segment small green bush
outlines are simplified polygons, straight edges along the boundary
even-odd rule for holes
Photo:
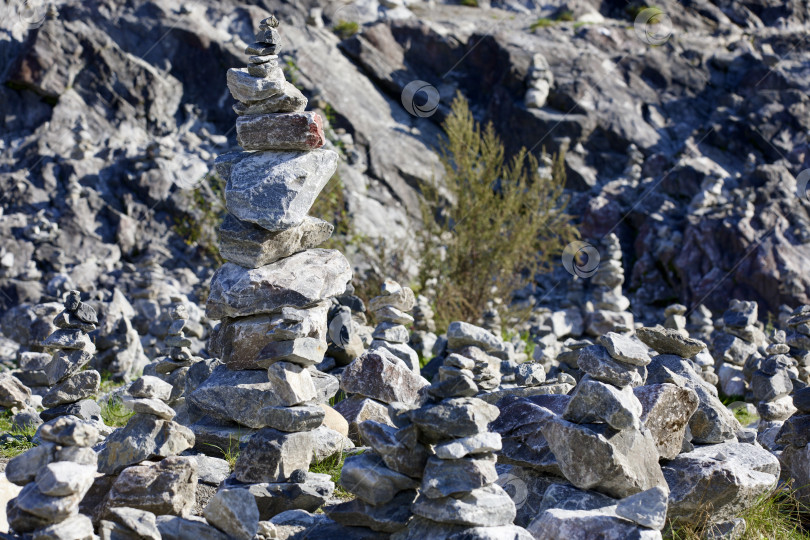
[[[101,406],[101,415],[102,419],[107,426],[114,427],[122,427],[126,425],[131,417],[134,415],[134,411],[127,408],[119,397],[115,396],[110,396]]]
[[[479,5],[477,0],[460,0],[461,5],[471,7],[478,7]]]
[[[568,200],[563,191],[565,180],[562,155],[555,157],[552,175],[541,176],[538,169],[538,160],[523,148],[506,163],[503,146],[490,123],[483,130],[474,119],[465,99],[459,94],[452,103],[451,110],[443,125],[446,136],[440,149],[445,172],[445,184],[449,197],[444,197],[439,184],[427,182],[423,189],[424,201],[422,206],[423,228],[418,285],[422,288],[431,280],[435,280],[436,318],[437,326],[443,328],[452,320],[476,320],[482,313],[488,300],[496,296],[507,298],[512,292],[534,279],[536,273],[550,268],[551,261],[558,259],[565,245],[579,236],[565,210]]]
[[[559,22],[573,22],[575,19],[574,14],[570,11],[562,11],[556,16],[555,20]]]
[[[544,28],[549,27],[554,25],[554,21],[550,19],[546,18],[540,18],[530,25],[530,31],[533,31],[539,28]]]
[[[358,22],[341,20],[335,24],[333,28],[333,32],[338,35],[342,39],[346,39],[358,33],[360,29]]]
[[[26,426],[22,429],[13,427],[11,420],[11,411],[4,411],[0,416],[0,434],[8,435],[0,445],[0,458],[10,459],[36,446],[32,441],[36,431],[36,426]]]

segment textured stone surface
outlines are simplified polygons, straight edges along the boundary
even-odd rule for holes
[[[704,342],[694,339],[685,337],[676,330],[659,327],[642,327],[635,330],[637,337],[645,344],[656,351],[660,354],[672,354],[680,356],[684,358],[691,358],[707,347]]]
[[[129,394],[136,398],[152,398],[164,401],[168,401],[171,397],[172,387],[170,384],[159,378],[154,376],[144,375],[132,383],[128,389]]]
[[[341,389],[346,392],[360,394],[386,403],[399,402],[410,404],[419,404],[423,399],[424,394],[420,393],[421,389],[429,385],[428,381],[416,374],[384,349],[377,349],[373,351],[368,351],[353,361],[344,371],[341,377]]]
[[[219,491],[214,495],[205,508],[203,514],[207,521],[214,526],[227,534],[229,538],[240,540],[252,540],[257,533],[260,516],[255,498],[249,491],[240,489],[225,489]]]
[[[351,278],[351,268],[345,257],[336,250],[312,249],[291,256],[266,266],[255,269],[247,269],[228,262],[218,269],[211,281],[211,291],[207,301],[206,312],[208,318],[239,317],[280,311],[284,307],[308,307],[323,299],[343,293]]]
[[[371,420],[393,426],[393,423],[389,414],[388,409],[385,404],[359,395],[355,395],[336,403],[335,408],[346,420],[349,426],[349,432],[348,436],[357,444],[362,444],[361,437],[359,430],[359,424],[364,421]]]
[[[644,527],[657,530],[662,530],[666,522],[668,498],[668,490],[660,486],[657,486],[648,490],[632,495],[621,500],[617,504],[616,509],[616,513],[620,516],[635,522]]]
[[[436,456],[442,459],[457,459],[472,455],[499,451],[502,447],[501,437],[500,434],[492,432],[484,432],[473,435],[452,440],[435,446],[434,449]]]
[[[506,492],[497,483],[474,491],[458,498],[449,497],[434,499],[419,495],[412,507],[414,514],[434,521],[443,523],[476,526],[495,526],[511,524],[516,514],[515,504]]]
[[[150,458],[165,457],[178,454],[194,446],[195,442],[195,436],[192,430],[175,422],[164,420],[148,414],[135,414],[128,422],[124,428],[114,431],[106,440],[102,449],[99,454],[99,471],[105,474],[116,474],[124,468]]]
[[[193,458],[172,456],[158,462],[147,462],[124,469],[115,481],[106,499],[106,509],[117,507],[129,507],[151,512],[156,515],[170,514],[183,515],[190,512],[195,502],[195,487],[197,483],[195,468],[196,463]]]
[[[412,490],[399,492],[389,503],[378,505],[371,505],[359,499],[344,502],[324,510],[328,516],[335,521],[344,525],[354,527],[367,527],[373,530],[388,533],[392,533],[404,528],[411,517],[410,507],[416,496],[416,492]]]
[[[116,530],[126,538],[135,534],[139,539],[150,540],[161,540],[161,535],[157,525],[156,516],[150,512],[133,508],[122,507],[120,508],[110,508],[106,515],[109,521],[102,522],[102,528],[104,523],[109,524],[113,523],[117,526]],[[122,534],[118,528],[119,526],[127,532]],[[111,533],[110,538],[116,538],[115,533]]]
[[[430,404],[409,412],[410,419],[418,426],[420,433],[420,439],[433,443],[449,439],[474,435],[487,430],[487,425],[498,417],[499,413],[498,408],[477,398],[454,398],[445,400],[438,404]]]
[[[441,459],[437,457],[430,457],[425,468],[420,492],[426,496],[432,498],[455,496],[484,487],[495,482],[498,477],[495,467],[495,457],[492,453],[478,456],[456,459]]]
[[[244,489],[251,494],[256,502],[261,520],[267,520],[278,514],[289,510],[300,509],[310,512],[314,512],[333,496],[335,486],[327,474],[307,473],[305,482],[298,483],[288,482],[227,485],[229,489]]]
[[[418,442],[418,433],[415,425],[404,429],[399,429],[371,420],[361,422],[358,426],[362,441],[380,455],[387,467],[396,472],[412,477],[421,477],[428,458],[428,452],[425,446]]]
[[[457,321],[450,324],[447,331],[448,349],[455,349],[470,345],[479,347],[487,353],[501,352],[505,349],[503,342],[487,330],[465,322]]]
[[[55,353],[51,361],[47,366],[46,371],[47,385],[52,386],[75,373],[91,361],[93,357],[89,352],[82,350],[60,350]]]
[[[641,429],[640,417],[642,412],[641,404],[634,394],[631,386],[626,386],[620,389],[613,385],[598,381],[586,376],[575,388],[567,407],[563,415],[566,420],[576,423],[582,423],[603,422],[618,430],[631,429]]]
[[[63,520],[77,513],[80,501],[86,492],[79,492],[66,496],[49,496],[42,493],[34,482],[25,486],[20,492],[15,502],[16,508],[21,511],[51,523]]]
[[[265,407],[258,412],[257,424],[262,423],[265,427],[269,427],[286,432],[309,431],[316,429],[324,423],[325,411],[321,406],[308,404],[290,407],[286,406],[272,407]]]
[[[99,431],[95,426],[87,422],[72,416],[59,418],[45,423],[38,430],[39,435],[43,440],[66,446],[78,446],[85,447],[94,445],[99,437]]]
[[[251,223],[241,221],[228,213],[219,229],[219,250],[222,257],[226,260],[247,268],[258,268],[307,249],[316,248],[331,237],[334,227],[331,223],[307,215],[299,225],[280,231],[272,232]]]
[[[282,92],[284,88],[284,77],[283,72],[280,67],[272,71],[268,77],[255,77],[250,75],[247,68],[230,68],[227,73],[227,84],[232,96],[237,100],[244,103],[257,102],[271,97]]]
[[[54,449],[54,445],[50,443],[44,443],[29,450],[10,459],[6,466],[5,475],[8,481],[19,486],[24,486],[29,483],[34,481],[39,471],[50,463],[53,459]]]
[[[36,479],[36,484],[39,491],[45,495],[58,497],[73,495],[77,493],[86,493],[94,480],[96,468],[92,466],[63,461],[64,462],[52,462],[38,472]]]
[[[613,332],[609,332],[599,337],[599,343],[603,345],[607,350],[611,357],[615,359],[632,365],[645,366],[649,364],[651,359],[645,346],[627,336]]]
[[[331,150],[320,149],[310,152],[265,152],[247,153],[236,156],[228,166],[229,171],[225,194],[226,208],[238,219],[256,224],[270,231],[279,231],[301,224],[318,195],[332,176],[337,166],[338,154]],[[218,162],[228,157],[220,157]]]
[[[262,100],[257,102],[246,103],[238,102],[233,106],[234,111],[240,115],[247,115],[271,113],[292,112],[296,112],[303,111],[307,105],[307,99],[295,86],[286,81],[281,84],[280,92]]]
[[[372,452],[366,452],[362,454],[347,457],[343,465],[340,478],[340,484],[345,489],[367,503],[374,505],[384,504],[392,500],[397,493],[401,491],[414,489],[419,485],[413,479],[388,468],[379,455]]]
[[[229,540],[226,535],[210,525],[202,518],[191,517],[185,518],[177,516],[161,515],[163,516],[157,516],[156,521],[162,540]]]
[[[77,514],[68,518],[63,521],[48,526],[37,531],[33,536],[33,540],[92,540],[94,537],[93,524],[89,517],[81,514]]]
[[[99,373],[94,370],[90,370],[77,373],[67,378],[52,388],[42,397],[42,403],[44,407],[53,407],[68,403],[75,402],[95,394],[98,390],[101,378]]]
[[[585,346],[578,350],[578,357],[577,364],[580,369],[595,379],[618,386],[629,386],[637,387],[642,385],[646,378],[646,369],[642,366],[635,366],[618,361],[611,357],[604,345]]]
[[[240,146],[248,151],[261,150],[289,151],[299,150],[304,151],[313,150],[322,146],[325,142],[322,119],[315,111],[251,115],[242,115],[238,117],[236,123],[237,141]]]
[[[313,456],[314,438],[311,432],[287,433],[269,428],[264,428],[253,434],[248,443],[240,453],[235,465],[234,474],[239,481],[259,483],[264,482],[277,482],[287,480],[293,472],[300,469],[308,470]]]
[[[557,417],[540,428],[565,477],[573,484],[582,489],[592,489],[621,498],[665,483],[658,463],[658,452],[651,434],[647,431],[628,430],[616,431],[604,424],[577,425]]]
[[[644,386],[634,389],[634,393],[641,403],[643,411],[641,416],[646,428],[650,430],[661,458],[666,459],[672,459],[680,453],[686,429],[691,417],[697,409],[699,401],[696,393],[689,389],[679,387],[673,384],[665,383]]]
[[[268,380],[283,406],[293,406],[316,398],[316,390],[310,372],[305,368],[299,365],[286,362],[274,362],[267,370],[268,376]]]
[[[583,510],[554,508],[545,511],[534,521],[529,525],[528,529],[535,539],[549,540],[556,539],[577,540],[589,540],[595,538],[606,540],[661,540],[661,534],[658,530],[645,529],[628,520],[623,519],[612,513],[600,509],[596,510]]]
[[[712,521],[721,521],[738,516],[761,496],[769,493],[775,488],[780,474],[780,464],[776,457],[760,447],[750,444],[732,443],[696,447],[693,451],[681,454],[662,467],[670,489],[668,519],[684,523],[695,522],[705,517],[706,508],[711,508]]]

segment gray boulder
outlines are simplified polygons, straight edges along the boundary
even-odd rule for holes
[[[249,491],[240,489],[224,489],[217,492],[211,499],[202,514],[210,524],[227,534],[229,538],[237,540],[253,540],[258,530],[259,512],[255,498]]]

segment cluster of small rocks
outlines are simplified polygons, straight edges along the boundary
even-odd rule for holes
[[[413,310],[413,315],[414,321],[409,344],[419,354],[421,358],[427,358],[433,355],[434,347],[437,343],[438,337],[435,333],[436,329],[434,318],[435,314],[427,297],[421,294],[416,296],[416,303]]]
[[[628,310],[630,303],[629,299],[622,293],[622,286],[625,280],[622,256],[621,245],[618,238],[614,233],[610,233],[601,240],[600,260],[599,265],[594,275],[590,279],[592,300],[586,304],[586,331],[589,335],[598,336],[608,331],[626,332],[634,329],[634,317]]]
[[[38,446],[10,460],[6,469],[6,477],[10,482],[24,487],[17,497],[8,502],[5,515],[11,528],[18,534],[33,533],[35,538],[90,540],[94,538],[93,525],[90,518],[79,513],[79,504],[95,481],[97,456],[92,447],[99,438],[99,431],[90,424],[73,416],[64,416],[42,425],[38,432],[41,442]]]
[[[401,360],[409,368],[418,374],[420,370],[418,354],[408,344],[411,335],[407,326],[413,324],[414,318],[408,313],[415,307],[415,295],[409,287],[404,287],[392,280],[386,280],[382,286],[382,295],[370,299],[369,308],[378,324],[372,334],[373,340],[370,346],[369,350],[385,349]]]

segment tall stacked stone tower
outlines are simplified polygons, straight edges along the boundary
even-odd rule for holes
[[[316,198],[336,170],[338,154],[321,148],[325,141],[320,116],[304,111],[308,100],[285,79],[277,57],[281,45],[277,19],[272,16],[262,21],[254,44],[245,49],[251,60],[247,68],[228,70],[227,84],[237,102],[237,139],[243,150],[219,156],[216,171],[227,181],[225,195],[228,215],[220,229],[220,252],[227,261],[213,276],[206,308],[208,318],[222,321],[208,347],[221,358],[223,363],[186,399],[198,443],[228,447],[231,433],[248,442],[236,463],[233,482],[271,484],[278,493],[286,492],[281,484],[308,482],[307,473],[317,438],[312,432],[320,427],[329,408],[326,403],[337,392],[337,384],[329,384],[330,377],[314,369],[326,352],[327,314],[331,297],[344,293],[351,278],[351,265],[339,251],[315,248],[331,236],[332,225],[307,215]]]

